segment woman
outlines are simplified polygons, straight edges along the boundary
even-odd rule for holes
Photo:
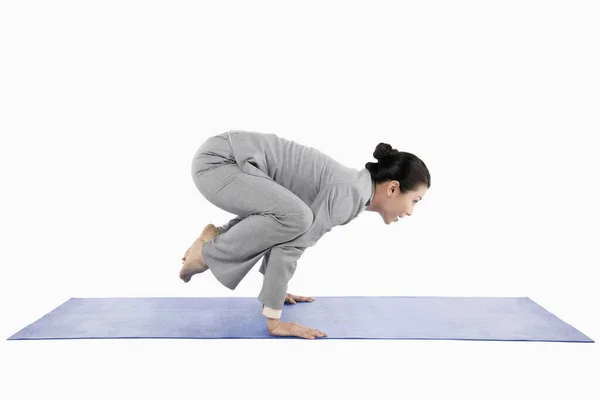
[[[296,296],[286,293],[289,281],[294,273],[297,261],[306,249],[314,244],[335,226],[347,224],[365,210],[378,212],[387,225],[413,213],[413,206],[421,200],[431,183],[430,174],[425,164],[415,155],[393,149],[389,144],[379,142],[373,154],[378,163],[367,162],[364,169],[358,170],[345,166],[318,150],[271,134],[247,131],[231,131],[208,138],[197,151],[192,162],[192,176],[197,189],[212,204],[237,216],[223,226],[208,225],[184,255],[180,278],[186,283],[195,275],[209,269],[219,282],[232,291],[262,257],[260,272],[265,276],[259,297],[269,333],[274,336],[294,336],[311,339],[327,336],[324,332],[292,322],[280,321],[283,304],[315,300],[309,297]]]

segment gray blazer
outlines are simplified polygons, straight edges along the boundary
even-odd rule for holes
[[[359,170],[345,166],[331,157],[314,148],[278,136],[274,134],[234,130],[228,132],[236,163],[246,173],[271,179],[294,193],[311,208],[314,218],[312,225],[306,232],[287,244],[293,250],[285,252],[285,257],[277,263],[283,269],[283,273],[271,274],[266,271],[268,255],[263,260],[259,271],[265,275],[263,293],[280,293],[276,296],[268,296],[279,299],[284,298],[287,283],[295,271],[296,263],[306,248],[314,245],[320,238],[334,227],[348,223],[362,213],[371,201],[375,188],[369,171],[365,168]],[[274,304],[269,298],[260,299],[264,306],[278,310],[282,310],[283,304]]]

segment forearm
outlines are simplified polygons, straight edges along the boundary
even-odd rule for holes
[[[281,315],[284,303],[289,280],[292,278],[296,268],[296,262],[303,252],[304,249],[283,245],[272,248],[269,255],[268,264],[265,269],[262,289],[258,297],[263,306],[262,312],[265,317],[279,319]]]
[[[262,304],[262,313],[265,317],[279,319],[281,316],[283,307],[285,300],[285,296],[287,288],[287,284],[282,281],[281,276],[273,277],[273,274],[269,274],[269,270],[267,270],[261,291],[258,297],[259,300]],[[277,274],[280,275],[286,275],[282,274]]]

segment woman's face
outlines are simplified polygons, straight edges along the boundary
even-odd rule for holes
[[[423,198],[427,190],[427,185],[420,185],[417,189],[403,193],[399,190],[399,183],[396,181],[391,181],[381,187],[386,191],[382,191],[383,195],[381,201],[381,206],[379,212],[386,224],[397,222],[399,218],[412,215],[414,210],[414,206]]]

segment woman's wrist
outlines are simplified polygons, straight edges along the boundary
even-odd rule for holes
[[[266,324],[269,331],[271,332],[277,328],[281,322],[279,318],[271,318],[267,317],[266,320]]]

